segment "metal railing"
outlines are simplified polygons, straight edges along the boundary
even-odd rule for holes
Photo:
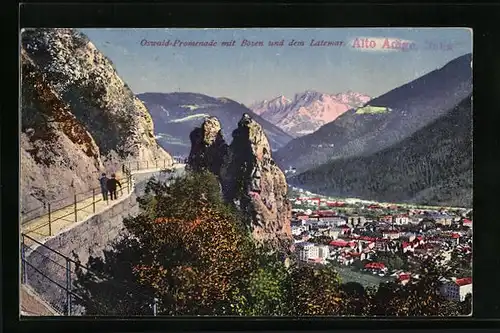
[[[61,220],[70,218],[74,223],[78,222],[78,212],[92,207],[92,213],[96,214],[96,204],[105,201],[109,206],[109,195],[106,201],[102,196],[100,188],[73,195],[70,203],[57,209],[53,208],[52,203],[48,203],[46,212],[39,216],[23,222],[21,224],[25,233],[33,232],[48,226],[49,232],[49,236],[52,236],[52,225],[53,223]],[[125,179],[120,182],[121,186],[117,191],[117,196],[118,198],[123,196],[125,189],[129,195],[132,190],[133,184],[132,175],[128,175]],[[33,223],[38,219],[43,217],[45,215],[47,220],[40,223]],[[62,215],[56,213],[67,209],[69,211]]]
[[[104,200],[98,197],[101,195],[100,185],[88,191],[75,194],[71,197],[64,198],[49,202],[28,212],[23,213],[21,224],[26,231],[24,232],[32,232],[44,227],[49,226],[49,235],[52,236],[51,225],[53,222],[73,216],[75,222],[78,222],[78,212],[91,206],[95,214],[95,204]],[[121,197],[125,187],[128,195],[132,189],[132,180],[131,175],[134,171],[138,171],[150,169],[159,169],[167,167],[167,160],[155,160],[154,162],[146,161],[129,162],[122,165],[122,171],[126,178],[121,181],[121,186],[119,191]],[[29,228],[29,224],[43,216],[47,216],[47,223],[38,224],[32,228]],[[62,216],[54,217],[52,213],[72,207],[72,211]],[[84,202],[92,198],[92,202]],[[174,160],[174,164],[180,161]]]
[[[130,170],[131,172],[135,171],[151,169],[166,169],[168,165],[169,160],[163,159],[164,160],[160,160],[156,159],[158,160],[148,161],[150,160],[142,161],[126,162],[122,167],[122,172],[126,169]],[[173,163],[176,164],[181,162],[181,161],[177,159],[173,159]]]
[[[39,296],[53,308],[57,312],[62,315],[68,316],[77,315],[84,315],[86,308],[82,304],[92,307],[94,311],[102,315],[113,314],[112,306],[104,304],[95,298],[90,300],[77,292],[74,283],[77,278],[77,270],[84,271],[97,280],[108,280],[102,273],[96,272],[63,254],[39,242],[33,238],[25,234],[21,234],[22,239],[21,244],[21,283],[28,285],[39,294]],[[114,282],[106,286],[120,290],[124,290],[131,291],[145,299],[150,300],[146,305],[150,310],[150,314],[156,315],[157,311],[157,304],[158,300],[150,295],[146,295],[135,289],[129,284]],[[34,243],[31,246],[26,243],[27,240]]]

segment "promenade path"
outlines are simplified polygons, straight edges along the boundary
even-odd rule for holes
[[[148,176],[147,174],[161,171],[161,168],[155,168],[153,169],[144,169],[131,172],[134,179],[130,187],[130,191],[127,190],[127,184],[122,184],[122,189],[117,191],[118,196],[116,200],[103,201],[100,193],[96,194],[95,203],[93,197],[88,198],[77,202],[76,207],[77,211],[75,220],[75,206],[73,205],[51,212],[50,217],[51,222],[49,225],[49,215],[47,214],[32,220],[27,223],[21,225],[21,232],[41,243],[45,243],[49,239],[63,231],[70,229],[75,226],[93,216],[99,214],[126,199],[134,191],[134,187],[141,175]],[[24,241],[27,246],[35,245],[33,241],[25,237]],[[176,170],[184,168],[184,164],[174,164],[173,168]]]

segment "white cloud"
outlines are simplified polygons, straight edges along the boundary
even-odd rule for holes
[[[349,41],[348,45],[351,49],[355,51],[370,52],[403,52],[412,51],[417,49],[417,45],[414,41],[390,37],[355,37]]]

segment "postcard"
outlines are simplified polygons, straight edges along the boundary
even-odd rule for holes
[[[472,314],[472,30],[467,28],[387,28],[111,29],[31,28],[20,31],[21,98],[20,261],[20,316],[201,316],[294,317],[313,316],[408,317],[467,316]]]

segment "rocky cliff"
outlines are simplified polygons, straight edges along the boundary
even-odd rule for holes
[[[213,117],[208,117],[203,123],[201,127],[196,128],[190,133],[191,149],[188,159],[188,164],[191,169],[195,171],[206,169],[219,176],[224,157],[228,151],[228,146],[223,138],[221,125],[217,118]]]
[[[279,149],[294,138],[263,118],[253,112],[242,104],[230,99],[222,97],[217,98],[197,93],[181,92],[173,93],[143,93],[136,96],[145,103],[153,118],[155,126],[155,133],[158,143],[174,155],[187,156],[191,148],[189,134],[194,127],[200,127],[204,120],[209,117],[216,117],[221,124],[222,132],[225,138],[231,138],[231,134],[243,114],[248,114],[262,126],[273,150]]]
[[[22,88],[21,123],[21,181],[22,211],[29,211],[39,206],[43,202],[62,199],[98,186],[97,177],[101,171],[113,172],[120,169],[121,164],[127,161],[153,161],[157,159],[166,160],[169,166],[172,162],[170,155],[157,145],[153,132],[153,122],[146,108],[119,77],[111,62],[82,34],[72,29],[25,29],[21,37],[21,81]]]
[[[233,132],[233,142],[227,147],[222,136],[219,121],[213,117],[206,120],[201,127],[196,129],[191,133],[192,147],[188,164],[192,170],[207,169],[218,175],[222,186],[223,193],[227,201],[234,203],[248,218],[248,224],[253,236],[258,242],[267,243],[275,248],[288,249],[291,244],[291,231],[290,226],[291,206],[287,198],[287,184],[284,174],[274,162],[271,155],[271,149],[267,138],[261,126],[246,113],[239,122],[237,127]]]

